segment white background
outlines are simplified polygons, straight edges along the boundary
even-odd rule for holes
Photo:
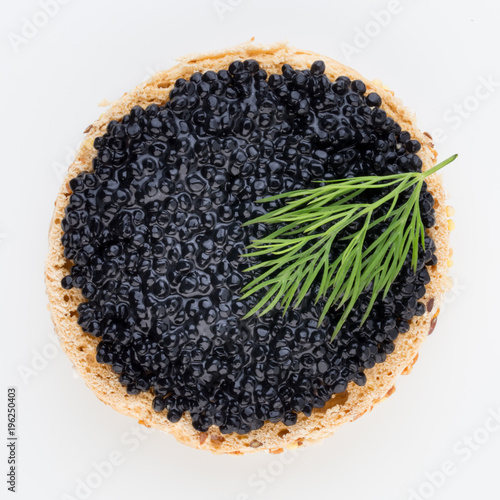
[[[500,429],[487,415],[500,413],[499,248],[499,133],[500,71],[498,54],[500,3],[486,0],[317,1],[271,0],[128,1],[68,0],[47,17],[36,0],[3,2],[0,9],[1,91],[0,241],[2,362],[1,437],[6,435],[6,386],[18,387],[18,499],[63,499],[202,498],[208,500],[331,498],[362,500],[499,498]],[[134,436],[142,427],[102,404],[72,371],[70,363],[55,345],[42,276],[47,246],[47,230],[61,177],[86,127],[102,113],[101,100],[115,100],[155,71],[172,65],[176,57],[187,53],[222,48],[253,38],[259,43],[287,39],[296,46],[328,55],[356,68],[368,78],[379,78],[418,113],[420,127],[436,136],[441,160],[457,151],[459,158],[444,174],[457,228],[453,234],[455,290],[449,295],[435,331],[423,347],[412,375],[399,379],[396,394],[369,415],[345,427],[324,443],[285,455],[217,456],[191,449],[158,432]],[[3,437],[0,448],[1,498],[9,498],[5,482],[7,451]],[[111,473],[97,475],[95,466],[111,457],[119,457]],[[445,477],[439,472],[445,463],[449,474]],[[90,489],[77,486],[90,481]],[[28,27],[35,19],[40,27]]]

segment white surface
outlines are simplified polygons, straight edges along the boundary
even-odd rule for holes
[[[498,195],[500,183],[498,124],[500,93],[498,2],[454,0],[440,1],[316,1],[270,0],[129,1],[67,0],[51,18],[40,17],[41,6],[34,0],[1,3],[2,102],[1,111],[2,162],[0,173],[0,253],[1,279],[2,383],[19,387],[18,499],[65,499],[202,498],[206,500],[287,499],[291,498],[396,499],[437,498],[441,499],[498,498],[498,465],[500,458],[500,425],[481,431],[490,411],[500,413],[499,376],[499,270]],[[367,77],[381,79],[418,113],[421,129],[447,136],[437,145],[443,159],[457,151],[461,157],[444,174],[458,229],[453,233],[455,293],[450,294],[434,334],[427,340],[411,377],[401,377],[396,394],[367,416],[347,426],[324,444],[281,456],[259,454],[245,457],[215,456],[179,445],[172,437],[155,432],[147,437],[138,425],[102,404],[72,373],[70,362],[54,347],[42,276],[47,244],[47,230],[61,175],[85,129],[102,111],[99,101],[116,99],[152,72],[172,65],[175,57],[191,52],[222,48],[254,37],[259,43],[287,39],[298,47],[324,53],[356,68]],[[43,26],[16,51],[11,42],[34,15]],[[108,477],[97,476],[93,464],[108,460],[112,453],[122,458]],[[2,392],[0,435],[5,436],[6,392]],[[2,478],[7,468],[5,441],[3,437],[0,455]],[[76,491],[78,480],[91,480],[91,491]],[[452,473],[444,479],[437,471],[453,461]],[[456,105],[477,108],[461,118]],[[478,87],[489,78],[496,82],[488,92]],[[28,366],[36,372],[27,379],[19,373]],[[396,14],[377,16],[373,14],[389,8]],[[441,486],[432,486],[425,475],[432,475]],[[2,479],[0,498],[9,498]],[[481,444],[462,440],[472,434]],[[349,58],[347,43],[358,51]]]

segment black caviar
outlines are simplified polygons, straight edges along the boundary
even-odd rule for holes
[[[295,424],[299,412],[309,416],[314,408],[322,408],[333,394],[345,391],[350,380],[361,385],[366,381],[364,370],[384,361],[394,349],[394,340],[409,329],[409,319],[426,311],[420,302],[430,278],[426,266],[437,263],[432,239],[426,238],[426,251],[421,251],[416,274],[412,270],[409,259],[385,299],[378,298],[368,320],[360,327],[360,320],[371,296],[367,289],[333,343],[329,338],[342,311],[331,310],[320,327],[317,323],[324,303],[314,304],[310,295],[299,308],[283,314],[279,308],[265,316],[242,319],[259,297],[240,300],[242,287],[253,279],[253,273],[243,271],[250,263],[240,256],[251,240],[264,236],[271,229],[260,224],[242,227],[242,223],[280,205],[281,201],[256,205],[256,200],[269,195],[317,186],[316,181],[364,175],[379,175],[422,170],[418,143],[381,109],[381,96],[367,92],[363,82],[340,76],[333,83],[324,75],[325,63],[317,60],[309,70],[296,70],[284,64],[281,74],[267,75],[255,60],[234,61],[227,70],[193,74],[189,80],[178,79],[165,106],[134,107],[120,122],[110,121],[105,134],[94,141],[97,152],[92,172],[82,173],[70,181],[72,193],[62,222],[64,255],[75,263],[61,284],[65,288],[78,287],[87,301],[78,306],[78,322],[84,331],[100,338],[96,361],[111,365],[130,394],[153,390],[155,411],[164,411],[171,422],[177,422],[186,411],[191,415],[194,428],[204,432],[213,424],[224,433],[245,433],[262,426],[265,421]],[[426,228],[434,225],[433,196],[424,188],[420,200],[422,218]]]

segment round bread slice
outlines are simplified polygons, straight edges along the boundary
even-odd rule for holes
[[[151,390],[137,395],[129,395],[110,366],[98,363],[96,359],[96,349],[99,339],[83,332],[77,321],[77,306],[85,300],[79,289],[64,290],[61,281],[73,264],[63,256],[61,221],[71,193],[68,181],[82,172],[92,170],[92,160],[96,153],[93,144],[95,138],[104,134],[110,120],[119,120],[135,106],[146,107],[152,103],[163,104],[168,100],[170,91],[178,78],[188,78],[194,73],[227,68],[234,60],[256,59],[268,73],[281,73],[282,64],[287,63],[298,69],[309,68],[314,61],[320,59],[326,62],[326,75],[332,80],[341,75],[363,80],[368,91],[376,91],[382,98],[382,109],[422,144],[419,154],[425,171],[434,165],[437,155],[429,135],[423,133],[417,128],[415,117],[381,82],[368,80],[352,69],[334,60],[315,53],[296,49],[285,43],[266,45],[248,43],[221,51],[183,57],[176,66],[158,73],[112,104],[101,117],[85,131],[85,137],[67,174],[56,200],[49,238],[50,248],[46,264],[45,277],[51,313],[62,347],[86,383],[102,401],[122,413],[138,420],[141,424],[168,432],[182,443],[219,454],[241,454],[265,450],[274,454],[311,443],[331,435],[344,423],[355,420],[370,410],[394,391],[395,380],[400,374],[409,372],[418,356],[418,350],[426,337],[433,330],[439,311],[439,305],[447,283],[447,261],[449,253],[448,228],[444,191],[440,177],[436,174],[426,180],[435,201],[436,223],[428,232],[436,244],[438,263],[429,269],[431,278],[422,301],[426,304],[426,314],[413,318],[408,333],[399,335],[395,342],[395,350],[385,361],[365,371],[368,380],[363,387],[350,382],[347,390],[333,396],[323,408],[314,410],[310,417],[299,414],[297,423],[291,426],[266,422],[263,427],[244,435],[233,434],[223,435],[217,427],[211,427],[207,433],[195,431],[186,413],[178,423],[170,423],[164,413],[156,413],[152,407],[153,394]]]

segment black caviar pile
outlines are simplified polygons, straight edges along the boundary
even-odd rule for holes
[[[368,289],[334,341],[330,342],[332,331],[342,311],[331,311],[319,328],[317,323],[323,304],[315,305],[307,296],[300,309],[283,313],[278,309],[264,316],[242,319],[258,298],[240,299],[240,289],[253,278],[241,253],[252,239],[262,237],[271,229],[258,224],[242,228],[240,224],[278,206],[279,202],[258,205],[254,201],[268,195],[316,186],[315,181],[363,175],[379,175],[420,170],[423,164],[416,154],[421,146],[380,108],[381,98],[375,93],[367,94],[363,82],[342,76],[331,82],[324,74],[325,64],[319,60],[306,70],[295,70],[284,64],[282,74],[267,75],[255,60],[234,61],[227,70],[194,74],[189,80],[178,79],[165,106],[134,107],[120,122],[110,122],[104,136],[96,138],[93,172],[83,173],[70,181],[72,193],[62,224],[64,255],[75,263],[62,282],[64,288],[78,287],[88,301],[78,306],[78,321],[84,331],[100,338],[96,360],[111,365],[130,394],[154,390],[154,408],[175,423],[188,411],[196,430],[205,431],[214,424],[224,433],[245,433],[262,426],[265,421],[294,424],[300,411],[307,415],[346,388],[349,381],[365,384],[364,370],[384,361],[394,349],[394,339],[409,328],[408,320],[426,310],[420,302],[430,277],[425,265],[436,264],[433,241],[427,238],[425,252],[421,252],[416,275],[411,269],[409,260],[384,300],[378,299],[368,320],[360,327],[360,320],[371,296]],[[424,189],[421,196],[421,214],[426,227],[434,226],[433,196]]]

